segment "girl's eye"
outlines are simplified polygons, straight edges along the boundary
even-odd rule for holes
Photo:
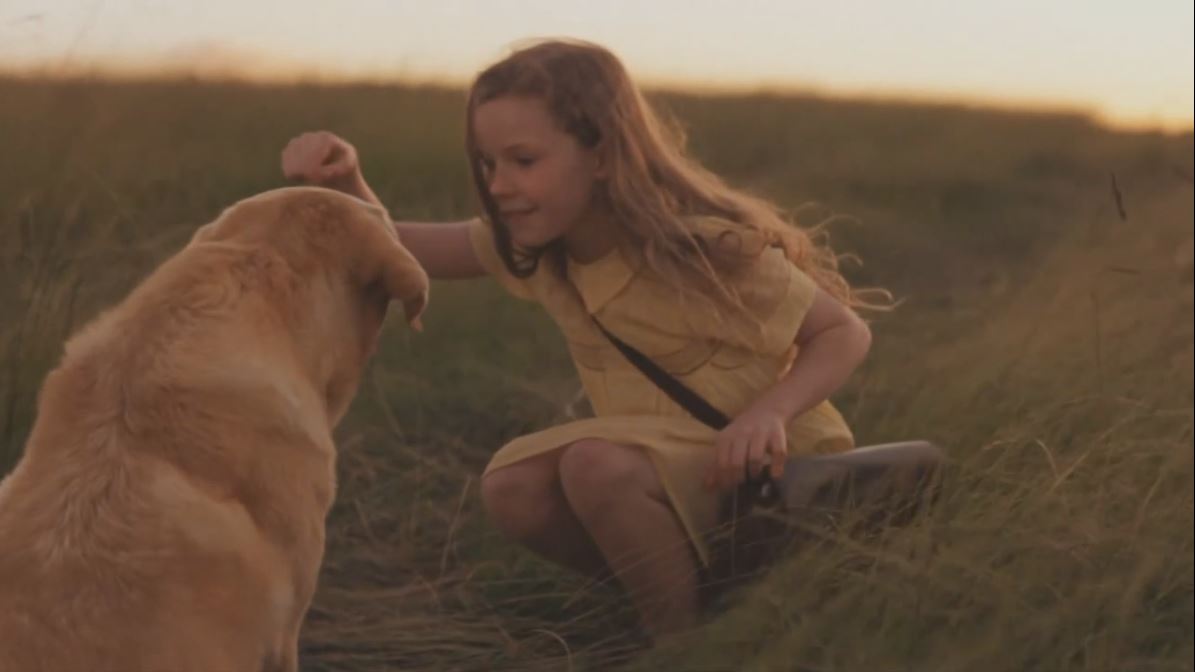
[[[516,164],[522,167],[529,167],[535,163],[536,159],[532,157],[519,157],[515,159]]]

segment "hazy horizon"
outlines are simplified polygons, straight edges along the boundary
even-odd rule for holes
[[[462,0],[445,0],[432,7],[409,1],[358,0],[339,4],[211,1],[202,5],[148,0],[12,0],[0,12],[0,71],[65,75],[89,73],[129,76],[168,74],[283,82],[365,80],[462,86],[477,71],[529,37],[565,36],[595,41],[617,52],[641,86],[702,91],[803,93],[834,97],[911,100],[1085,113],[1116,126],[1186,130],[1193,126],[1193,6],[1172,0],[1154,0],[1129,7],[1110,2],[1016,0],[999,6],[924,0],[893,6],[854,0],[823,6],[808,2],[748,0],[694,4],[665,0],[642,6],[623,0],[594,5],[564,1],[528,0],[515,9]]]

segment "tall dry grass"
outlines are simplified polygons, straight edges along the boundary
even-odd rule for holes
[[[831,229],[836,247],[859,253],[867,265],[847,269],[854,281],[885,284],[906,300],[899,311],[876,320],[873,356],[836,399],[864,443],[924,436],[947,446],[953,460],[945,498],[933,517],[870,541],[828,531],[741,593],[698,631],[644,653],[628,606],[615,585],[588,585],[561,573],[501,539],[485,522],[477,499],[477,477],[492,451],[512,436],[562,420],[577,385],[561,340],[544,316],[483,281],[436,284],[424,335],[391,329],[349,417],[338,431],[340,486],[320,589],[302,637],[305,670],[543,670],[582,669],[771,670],[1181,670],[1193,665],[1191,136],[1114,133],[1081,117],[798,98],[707,98],[655,93],[687,126],[695,154],[733,181],[799,210],[808,223],[843,214]],[[236,199],[280,184],[276,156],[290,135],[314,128],[331,128],[359,144],[370,180],[398,218],[456,218],[472,211],[460,143],[463,93],[426,88],[348,87],[259,88],[179,82],[133,83],[0,81],[0,474],[16,462],[36,410],[36,390],[71,332],[121,296],[200,225]]]

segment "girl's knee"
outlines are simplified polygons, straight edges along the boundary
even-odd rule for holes
[[[487,515],[493,523],[507,535],[516,539],[526,539],[541,533],[551,525],[555,508],[560,504],[552,501],[552,493],[516,468],[507,468],[494,471],[484,477],[480,485],[481,496]]]
[[[580,500],[592,502],[624,498],[629,490],[649,490],[656,482],[654,468],[646,455],[640,450],[597,439],[585,439],[574,443],[565,448],[559,463],[560,481],[566,494],[574,505]]]

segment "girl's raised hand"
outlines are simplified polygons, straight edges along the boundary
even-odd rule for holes
[[[361,178],[357,152],[353,145],[327,130],[304,133],[290,140],[281,153],[281,166],[284,177],[317,186],[322,186],[340,190],[350,190]]]

